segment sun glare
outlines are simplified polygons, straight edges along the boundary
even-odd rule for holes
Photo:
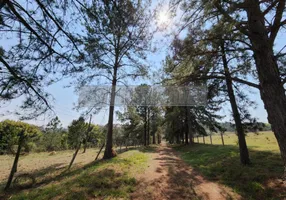
[[[163,10],[159,12],[157,20],[159,27],[162,27],[160,28],[168,26],[171,20],[170,19],[170,15],[168,11],[167,10]]]

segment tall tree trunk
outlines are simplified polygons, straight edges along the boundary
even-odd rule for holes
[[[246,143],[244,131],[241,120],[240,115],[236,101],[232,84],[232,80],[231,75],[228,68],[228,64],[225,52],[225,45],[223,39],[222,42],[221,46],[223,65],[224,69],[226,82],[228,95],[229,97],[232,110],[235,123],[237,132],[239,145],[240,155],[240,160],[243,165],[251,164],[250,163],[250,162],[248,150]]]
[[[108,128],[107,136],[106,141],[105,150],[104,154],[103,159],[109,159],[116,156],[113,152],[112,148],[113,146],[113,122],[114,108],[116,91],[117,75],[117,64],[114,68],[114,72],[113,76],[111,93],[111,97],[109,111]]]
[[[180,132],[176,132],[176,143],[179,144],[180,144]],[[174,120],[173,123],[173,131],[175,134],[175,125],[176,125]]]
[[[203,142],[205,145],[205,136],[203,134]]]
[[[194,144],[194,136],[192,131],[189,132],[190,144]]]
[[[185,110],[185,144],[189,144],[188,138],[189,134],[189,130],[188,119],[188,108],[186,105]]]
[[[150,145],[150,109],[151,108],[147,107],[147,145]]]
[[[155,131],[157,128],[154,130],[152,130],[153,132],[152,136],[153,134],[153,142],[151,143],[156,144],[156,131]],[[156,120],[157,120],[156,115],[155,113],[154,115],[154,120]],[[156,122],[157,121],[155,121],[155,125],[157,125]],[[152,129],[153,129],[153,128],[152,127]]]
[[[262,14],[259,3],[258,1],[250,0],[246,0],[249,6],[247,10],[249,33],[249,38],[251,42],[259,80],[260,84],[260,92],[261,98],[264,103],[265,108],[268,114],[268,120],[271,125],[279,146],[281,154],[282,159],[284,163],[284,178],[286,178],[286,110],[286,101],[285,90],[282,83],[279,72],[278,67],[277,61],[274,55],[273,48],[274,41],[276,36],[272,34],[269,36],[267,33],[267,28],[264,22],[264,17]],[[281,1],[282,8],[285,8],[285,1]]]
[[[24,134],[23,131],[20,135],[18,142],[18,146],[14,161],[7,183],[5,187],[5,190],[8,190],[9,189],[13,179],[14,175],[17,171],[18,161],[20,156],[21,150],[23,144],[24,138]]]
[[[210,142],[212,145],[212,135],[210,133]]]
[[[89,139],[90,127],[91,123],[92,115],[90,115],[90,118],[88,126],[85,137],[84,144],[84,149],[83,153],[86,153],[87,145]]]
[[[145,107],[144,110],[144,146],[147,146],[147,107]]]

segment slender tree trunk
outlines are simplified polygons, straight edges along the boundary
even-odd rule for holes
[[[144,110],[144,146],[147,146],[147,107],[145,107]]]
[[[222,143],[223,147],[225,145],[224,142],[223,132],[220,132]]]
[[[70,169],[78,153],[78,150],[79,152],[81,145],[81,141],[76,149],[75,153],[74,153],[71,161],[69,165],[68,169]]]
[[[157,121],[157,117],[155,112],[153,115],[153,124],[154,122],[157,128],[154,128],[154,127],[153,125],[152,132],[153,132],[152,136],[153,134],[153,142],[151,143],[156,144],[156,131],[154,131],[156,130],[158,129],[156,119]],[[154,130],[153,129],[156,129]]]
[[[190,131],[189,136],[190,140],[190,144],[194,144],[194,137],[192,131]]]
[[[114,108],[116,91],[117,75],[117,64],[114,68],[114,73],[112,83],[111,97],[109,111],[108,128],[107,137],[106,141],[105,150],[104,154],[103,159],[109,159],[116,156],[113,152],[112,150],[113,144],[113,122]]]
[[[185,107],[185,144],[189,144],[189,142],[188,139],[189,141],[188,135],[189,137],[189,132],[188,117],[188,109],[189,108]]]
[[[87,145],[89,139],[90,127],[91,123],[92,115],[90,115],[90,118],[88,126],[85,137],[84,144],[84,149],[83,153],[86,153]]]
[[[280,77],[280,73],[278,67],[277,61],[274,55],[273,49],[273,45],[275,40],[275,35],[271,34],[270,37],[267,32],[267,28],[264,22],[264,17],[261,11],[260,6],[258,1],[250,0],[245,0],[249,4],[247,11],[249,31],[249,38],[252,44],[252,49],[254,53],[254,57],[258,74],[260,85],[260,92],[261,98],[264,103],[265,108],[268,114],[268,120],[271,125],[279,146],[281,154],[285,169],[284,178],[286,178],[286,110],[286,101],[285,90],[282,82]],[[282,8],[285,8],[285,1],[281,1]]]
[[[232,80],[231,75],[228,68],[228,64],[225,52],[225,45],[223,40],[222,39],[221,49],[222,53],[222,57],[225,75],[226,82],[228,95],[229,97],[232,110],[235,123],[238,137],[240,154],[240,160],[243,165],[251,164],[250,163],[250,162],[248,150],[246,143],[244,131],[241,120],[240,115],[236,101],[234,92],[232,84]]]
[[[105,145],[105,143],[103,143],[103,144],[100,149],[100,150],[97,155],[95,159],[96,160],[97,160],[102,150]]]
[[[153,131],[153,142],[151,143],[156,144],[156,133],[157,132]]]
[[[18,142],[18,146],[14,161],[7,183],[5,187],[5,190],[8,190],[9,189],[13,179],[14,175],[17,171],[18,161],[20,156],[21,150],[23,144],[24,138],[24,134],[23,131],[20,135]]]
[[[205,145],[205,136],[203,134],[203,142]]]
[[[212,145],[212,135],[210,133],[210,142]]]
[[[197,135],[197,143],[199,143],[199,137]]]
[[[176,143],[179,144],[180,144],[180,134],[181,133],[177,132],[176,137]],[[175,123],[173,120],[173,133],[175,130]]]
[[[147,111],[147,145],[150,145],[150,109],[148,106]]]

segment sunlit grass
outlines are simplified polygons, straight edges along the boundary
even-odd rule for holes
[[[138,173],[142,173],[147,166],[148,154],[137,150],[131,150],[118,155],[116,158],[109,160],[91,163],[82,168],[75,169],[69,172],[65,172],[53,179],[53,181],[45,185],[41,185],[37,188],[33,188],[23,191],[12,191],[4,197],[6,198],[19,200],[28,199],[42,199],[91,199],[95,198],[104,199],[128,199],[130,194],[133,192],[137,183],[134,175]]]
[[[265,131],[263,132],[251,133],[247,133],[246,135],[246,139],[247,145],[253,149],[266,151],[279,152],[279,148],[277,142],[273,132],[269,131]],[[224,135],[224,141],[226,145],[238,145],[238,141],[237,137],[234,133],[230,132],[226,132]],[[221,145],[222,143],[221,136],[216,134],[212,136],[213,145],[214,144],[216,144]],[[207,136],[205,138],[205,142],[206,144],[210,144],[210,138],[211,137]],[[201,136],[199,139],[199,143],[203,143],[203,139]],[[195,142],[197,142],[197,138],[195,138]]]
[[[257,134],[248,134],[247,141],[249,147],[251,160],[252,164],[248,166],[244,166],[240,164],[239,156],[239,152],[237,144],[237,136],[234,134],[226,134],[224,138],[226,146],[222,146],[220,136],[213,136],[213,143],[221,145],[200,144],[196,144],[192,146],[182,146],[174,147],[180,154],[183,160],[201,172],[205,176],[212,181],[216,181],[231,187],[238,193],[247,199],[281,199],[286,198],[286,190],[277,179],[283,174],[283,164],[281,159],[276,141],[272,132],[264,132]],[[210,143],[209,138],[205,138],[206,143]],[[270,187],[271,183],[275,185],[274,187]],[[200,142],[202,142],[202,138],[200,138]]]

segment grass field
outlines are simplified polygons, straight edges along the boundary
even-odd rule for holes
[[[283,170],[283,163],[282,163],[275,137],[272,132],[261,132],[257,134],[251,133],[247,134],[246,140],[250,151],[250,156],[252,164],[248,166],[242,166],[239,161],[239,153],[237,143],[237,135],[229,133],[224,136],[226,146],[221,146],[221,140],[220,136],[213,136],[213,145],[210,145],[210,141],[209,137],[204,138],[207,144],[196,144],[192,146],[183,146],[173,147],[178,151],[179,151],[182,158],[184,160],[193,167],[197,169],[210,180],[217,181],[230,187],[247,199],[286,199],[286,186],[276,177],[281,177]],[[200,143],[202,143],[203,139],[199,138]]]
[[[91,162],[80,167],[74,167],[71,171],[67,171],[66,167],[62,168],[49,167],[43,171],[42,175],[45,174],[45,178],[39,179],[41,174],[38,174],[36,186],[34,188],[25,190],[16,188],[5,194],[0,195],[0,199],[12,199],[16,200],[31,199],[35,200],[40,199],[72,199],[92,199],[96,198],[103,199],[125,199],[129,198],[130,193],[134,190],[136,183],[135,175],[143,171],[147,166],[148,153],[137,150],[131,150],[121,154],[112,160]]]
[[[70,161],[74,151],[66,151],[58,152],[54,155],[49,155],[49,153],[32,153],[25,156],[21,156],[17,174],[27,173],[32,174],[36,181],[33,187],[29,189],[13,187],[11,191],[5,194],[0,192],[0,199],[28,199],[118,199],[129,199],[131,194],[136,187],[136,176],[149,167],[147,162],[155,148],[150,147],[130,150],[122,153],[114,159],[107,161],[99,161],[93,162],[99,149],[88,149],[86,154],[79,153],[71,170],[67,171],[67,167]],[[210,145],[210,137],[205,137],[205,144],[202,144],[203,138],[199,138],[200,144],[184,146],[174,146],[173,148],[178,151],[182,159],[200,172],[208,179],[212,181],[221,183],[230,187],[236,192],[246,199],[286,199],[286,188],[277,177],[281,176],[283,171],[283,167],[275,137],[272,132],[261,132],[257,134],[251,133],[247,134],[246,140],[250,151],[250,156],[252,163],[250,166],[242,166],[239,161],[239,154],[236,135],[232,133],[226,133],[224,136],[225,146],[221,146],[221,139],[219,135],[212,136],[213,145]],[[0,190],[3,188],[9,174],[14,157],[12,156],[0,156]]]
[[[246,134],[246,138],[247,146],[251,148],[252,149],[264,151],[268,151],[275,152],[279,153],[279,149],[278,146],[277,141],[272,131],[265,131],[265,132],[249,133]],[[237,137],[234,133],[228,132],[227,131],[224,135],[224,143],[227,145],[238,145],[238,141]],[[213,144],[221,145],[222,143],[221,136],[219,135],[213,135],[212,138]],[[210,138],[211,137],[207,136],[205,138],[205,142],[206,144],[210,144]],[[203,138],[199,136],[199,143],[203,143]],[[197,142],[197,138],[195,138],[195,142]]]
[[[59,151],[54,155],[50,155],[50,152],[35,153],[31,153],[27,155],[21,156],[18,164],[18,173],[38,173],[43,174],[42,171],[44,171],[48,168],[62,169],[66,167],[69,163],[71,159],[74,152],[73,150],[68,150],[64,151]],[[14,155],[0,155],[0,183],[7,180],[14,160]],[[74,163],[75,167],[84,165],[93,161],[97,155],[98,149],[88,149],[86,153],[82,154],[82,149],[79,153]]]

